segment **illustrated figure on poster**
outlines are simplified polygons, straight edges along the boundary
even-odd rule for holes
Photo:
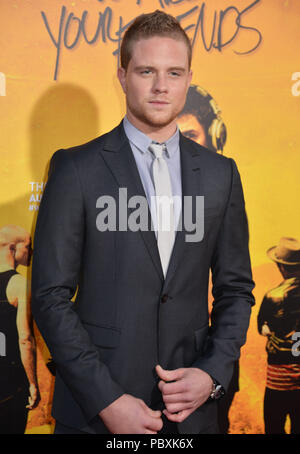
[[[217,401],[226,392],[248,328],[251,308],[254,303],[252,275],[248,247],[248,227],[241,181],[235,162],[184,137],[177,128],[177,117],[183,108],[191,79],[191,42],[175,18],[161,11],[138,16],[126,31],[121,46],[121,66],[118,70],[118,77],[126,98],[126,116],[116,128],[86,144],[70,149],[57,151],[51,159],[48,180],[41,202],[36,227],[32,274],[32,308],[35,319],[56,365],[56,377],[52,413],[56,421],[55,434],[76,433],[173,433],[218,433]],[[204,212],[205,235],[199,235],[200,221],[190,226],[186,219],[199,219],[199,197],[205,198]],[[209,327],[208,286],[210,268],[212,270],[214,303]],[[137,197],[141,208],[138,216],[131,210]],[[130,207],[124,210],[124,188]],[[162,206],[159,202],[161,198],[172,203]],[[71,301],[76,292],[75,303]]]
[[[216,102],[208,92],[200,86],[192,84],[188,91],[185,105],[181,113],[179,114],[177,124],[182,134],[187,137],[215,152],[223,153],[227,138],[227,130],[221,116],[221,111]]]
[[[40,400],[36,370],[36,345],[33,330],[30,303],[29,281],[16,270],[19,265],[29,266],[32,252],[30,234],[20,226],[12,225],[5,225],[0,230],[0,331],[5,341],[4,349],[0,358],[0,434],[23,434],[26,427],[28,411],[36,407]]]
[[[206,147],[214,152],[223,153],[227,138],[227,129],[221,115],[221,110],[211,95],[203,88],[197,85],[191,85],[189,88],[184,108],[178,117],[177,123],[180,130],[183,135]],[[228,433],[230,424],[229,419],[229,411],[234,398],[235,393],[239,390],[239,361],[235,362],[232,379],[226,393],[223,398],[218,401],[218,412],[220,433],[224,434]]]
[[[269,434],[284,434],[287,415],[291,420],[291,434],[300,434],[300,352],[294,352],[292,348],[295,341],[292,336],[300,331],[300,242],[293,238],[282,237],[278,245],[271,248],[267,251],[268,256],[275,262],[284,280],[275,288],[269,291],[264,297],[258,315],[258,330],[260,334],[267,337],[266,349],[268,356],[267,375],[264,402],[264,410],[265,432]]]

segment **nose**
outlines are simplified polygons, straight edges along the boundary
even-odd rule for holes
[[[153,91],[157,93],[167,92],[168,90],[167,78],[166,74],[162,73],[157,73],[154,79],[153,84]]]

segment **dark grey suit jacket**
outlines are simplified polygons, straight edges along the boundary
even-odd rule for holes
[[[47,185],[41,202],[35,234],[32,279],[32,308],[34,317],[57,366],[57,373],[53,405],[53,416],[63,424],[94,433],[109,433],[97,414],[125,392],[141,399],[152,408],[161,408],[162,402],[154,367],[157,363],[166,369],[185,367],[200,367],[227,388],[241,347],[245,341],[253,299],[253,285],[248,249],[248,228],[240,177],[234,161],[209,151],[181,135],[180,140],[183,196],[203,195],[205,199],[205,229],[203,241],[186,243],[184,230],[177,232],[166,280],[163,275],[154,231],[99,231],[96,226],[96,218],[99,213],[96,202],[101,195],[111,195],[118,201],[119,187],[128,189],[128,198],[134,195],[145,195],[132,152],[121,124],[112,131],[86,144],[70,149],[57,151],[52,157]],[[209,400],[178,426],[179,433],[199,433],[213,430],[217,419],[216,403]],[[212,271],[214,304],[209,328],[208,297],[208,284],[210,267]],[[77,289],[75,304],[70,302]]]

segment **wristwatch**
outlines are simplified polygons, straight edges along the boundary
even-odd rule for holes
[[[212,377],[213,383],[211,392],[210,397],[213,400],[217,400],[224,396],[225,392],[224,388]]]

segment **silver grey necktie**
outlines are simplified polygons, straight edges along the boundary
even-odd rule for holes
[[[153,176],[156,195],[157,232],[157,240],[159,253],[164,274],[166,276],[167,271],[175,237],[174,223],[174,210],[172,192],[171,182],[168,167],[166,162],[162,155],[165,145],[152,143],[149,147],[149,150],[154,154],[155,158],[153,164]]]

